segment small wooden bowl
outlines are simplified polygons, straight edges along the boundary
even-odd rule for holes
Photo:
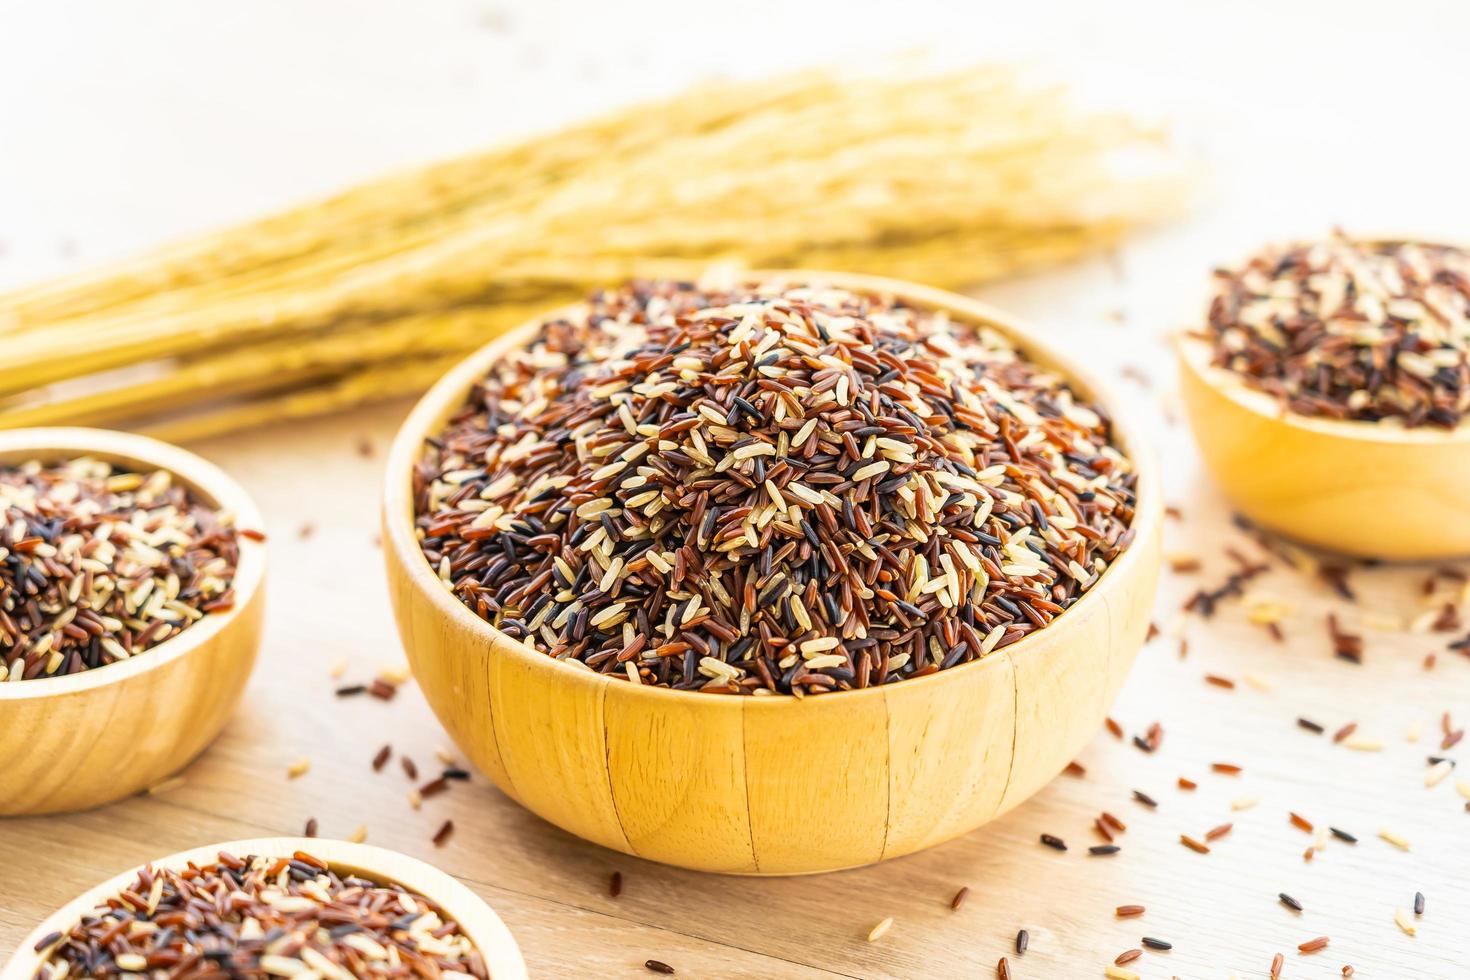
[[[929,847],[976,828],[1031,796],[1063,768],[1100,726],[1145,636],[1160,564],[1161,506],[1154,465],[1132,423],[1115,415],[1117,437],[1140,471],[1135,541],[1086,595],[1048,627],[982,660],[887,686],[804,698],[709,695],[632,684],[557,662],[492,628],[450,595],[423,557],[413,529],[411,474],[427,436],[437,432],[495,360],[528,339],[544,317],[494,341],[455,368],[421,400],[401,429],[390,454],[385,497],[384,532],[392,601],[414,674],[438,716],[463,751],[506,793],[545,819],[580,837],[632,855],[697,870],[768,875],[811,873],[860,866]],[[999,313],[963,296],[887,279],[813,272],[771,272],[751,277],[811,281],[891,295],[915,306],[948,311],[956,319],[986,323],[1010,335],[1032,359],[1058,370],[1113,412],[1113,404],[1086,375]]]
[[[0,771],[0,817],[92,808],[135,793],[175,773],[207,746],[223,727],[242,693],[258,651],[264,608],[265,547],[243,539],[234,584],[237,600],[233,609],[207,615],[175,636],[128,660],[70,675],[0,683],[0,731],[11,748]],[[172,474],[210,506],[235,513],[240,528],[260,529],[260,514],[243,490],[219,469],[187,451],[144,437],[112,431],[80,428],[39,428],[0,431],[0,463],[13,464],[32,459],[50,462],[86,456],[141,469],[162,469]]]
[[[300,850],[326,861],[335,872],[355,875],[383,884],[395,884],[437,903],[458,924],[482,955],[493,980],[523,980],[528,975],[518,946],[507,928],[486,903],[453,877],[419,860],[382,848],[336,840],[311,838],[277,837],[234,841],[194,848],[149,863],[156,868],[184,869],[189,863],[202,864],[214,861],[222,850],[241,858],[247,855],[287,857]],[[26,937],[0,974],[0,980],[32,980],[45,960],[34,946],[50,934],[70,930],[91,910],[133,883],[142,865],[108,879],[58,909]]]
[[[1184,401],[1193,431],[1210,472],[1234,506],[1258,525],[1310,545],[1350,555],[1400,560],[1442,559],[1470,553],[1470,423],[1451,430],[1428,427],[1409,429],[1395,424],[1315,418],[1286,411],[1273,398],[1249,386],[1233,372],[1210,365],[1210,345],[1199,337],[1179,336],[1176,342]]]

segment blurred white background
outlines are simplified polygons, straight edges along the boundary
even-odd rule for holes
[[[1263,238],[1340,223],[1358,231],[1386,228],[1454,234],[1470,227],[1470,197],[1462,192],[1469,138],[1461,109],[1470,78],[1462,42],[1470,32],[1470,5],[1462,2],[1179,2],[955,3],[936,0],[706,3],[683,0],[436,0],[411,4],[370,0],[153,0],[147,3],[0,0],[0,285],[10,285],[336,189],[360,178],[558,124],[627,100],[670,92],[697,78],[762,73],[814,62],[868,60],[918,48],[946,59],[1017,58],[1075,83],[1083,97],[1174,121],[1181,141],[1199,151],[1213,168],[1214,190],[1192,222],[1137,245],[1182,271],[1232,257]]]

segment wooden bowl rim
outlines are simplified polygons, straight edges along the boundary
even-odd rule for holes
[[[82,427],[39,427],[0,431],[0,462],[15,462],[23,458],[47,461],[90,455],[116,458],[138,466],[164,470],[180,479],[208,505],[235,514],[237,529],[263,530],[260,513],[246,491],[221,469],[193,453],[149,437],[117,431]],[[240,556],[232,584],[237,597],[233,608],[206,616],[174,636],[125,661],[61,676],[0,682],[0,705],[8,701],[66,696],[130,680],[184,657],[215,640],[250,605],[263,580],[266,562],[265,544],[241,537]]]
[[[410,582],[439,612],[535,670],[563,670],[562,681],[592,684],[620,697],[678,698],[687,703],[710,703],[711,694],[622,682],[609,676],[560,662],[503,634],[450,595],[422,555],[413,531],[411,488],[413,471],[426,437],[463,403],[467,392],[502,351],[518,345],[547,320],[571,316],[585,307],[581,302],[544,313],[496,337],[453,367],[420,398],[398,431],[388,453],[384,493],[385,545],[393,549]],[[1107,601],[1110,593],[1129,586],[1136,566],[1147,558],[1135,544],[1162,521],[1162,499],[1152,447],[1106,385],[1045,343],[1008,314],[966,296],[901,280],[863,274],[800,269],[792,270],[739,270],[739,282],[776,280],[794,284],[812,284],[887,295],[918,308],[947,311],[952,317],[990,327],[1010,338],[1027,358],[1062,375],[1068,383],[1103,407],[1111,419],[1115,443],[1124,450],[1138,472],[1138,498],[1132,527],[1135,539],[1086,594],[1044,628],[1004,648],[1011,657],[1022,655],[1036,637],[1081,621],[1080,611]],[[834,692],[811,698],[785,694],[740,698],[743,706],[757,711],[768,705],[834,702],[833,709],[862,697],[887,697],[899,686],[916,697],[926,689],[920,685],[944,683],[961,671],[992,669],[1005,658],[988,657],[897,684]]]
[[[239,840],[192,848],[134,866],[99,883],[57,909],[26,936],[0,974],[0,980],[30,980],[43,961],[34,945],[52,932],[67,932],[88,911],[132,882],[142,867],[177,868],[214,861],[220,851],[242,856],[287,857],[300,850],[327,861],[334,871],[351,873],[383,883],[400,885],[437,903],[463,930],[483,956],[493,980],[518,980],[527,976],[524,961],[514,937],[489,904],[452,876],[417,858],[380,847],[332,839],[282,836]]]

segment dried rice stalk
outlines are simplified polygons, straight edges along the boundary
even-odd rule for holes
[[[1118,115],[1080,112],[1060,90],[1027,87],[1012,68],[987,67],[937,75],[848,76],[822,72],[698,88],[663,103],[633,108],[577,127],[371,183],[324,201],[0,298],[0,426],[79,423],[145,428],[183,438],[419,391],[459,355],[532,315],[631,274],[693,275],[716,261],[870,271],[956,288],[1111,245],[1131,226],[1174,212],[1187,183],[1159,134]],[[1120,154],[1147,165],[1128,174],[1115,165]]]

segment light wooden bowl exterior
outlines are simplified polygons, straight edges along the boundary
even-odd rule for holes
[[[165,779],[200,753],[220,731],[242,694],[257,653],[264,611],[265,547],[243,538],[234,585],[238,601],[233,609],[205,616],[180,634],[129,660],[67,676],[0,683],[0,735],[10,748],[0,769],[0,817],[92,808],[138,792]],[[259,513],[245,492],[222,471],[191,453],[149,438],[114,431],[74,428],[0,430],[0,464],[34,459],[57,461],[84,455],[125,465],[169,471],[211,505],[234,512],[241,528],[261,528]]]
[[[1140,490],[1134,543],[1085,597],[1045,629],[976,663],[879,688],[798,698],[708,695],[640,686],[556,662],[495,630],[448,594],[421,554],[412,527],[411,470],[428,435],[437,431],[492,362],[536,330],[534,322],[495,341],[453,370],[425,396],[402,427],[390,456],[383,516],[391,598],[416,679],[456,743],[503,791],[540,816],[575,835],[629,854],[690,869],[764,875],[811,873],[860,866],[923,849],[972,830],[1025,800],[1056,775],[1099,727],[1145,637],[1160,563],[1161,505],[1153,465],[1134,429],[1118,419],[1120,441],[1140,466]],[[888,293],[918,306],[948,310],[954,318],[989,323],[1013,336],[1035,360],[1059,368],[1083,390],[1098,396],[1097,385],[997,312],[961,296],[890,280],[816,272],[753,274]]]
[[[1430,428],[1407,429],[1389,424],[1311,418],[1282,410],[1272,398],[1245,385],[1234,373],[1209,365],[1209,347],[1200,339],[1181,337],[1176,340],[1184,404],[1197,441],[1210,472],[1234,506],[1258,525],[1311,545],[1350,555],[1401,560],[1442,559],[1470,554],[1470,424],[1452,431]]]
[[[192,862],[199,865],[214,861],[222,850],[240,857],[248,855],[287,857],[300,850],[326,861],[336,873],[357,875],[383,884],[396,884],[437,903],[481,952],[493,980],[524,980],[528,973],[514,937],[487,904],[454,878],[423,862],[383,848],[337,840],[310,838],[277,837],[234,841],[190,849],[150,862],[156,868],[182,869]],[[0,973],[0,980],[33,980],[43,961],[33,947],[49,934],[71,930],[85,913],[134,882],[141,865],[106,880],[60,908],[32,931]]]

